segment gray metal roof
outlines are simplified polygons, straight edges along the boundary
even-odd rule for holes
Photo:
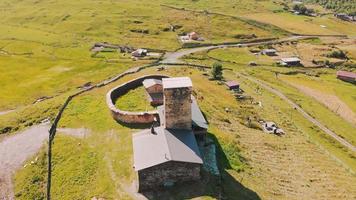
[[[142,82],[145,88],[148,88],[152,86],[157,84],[162,85],[162,81],[157,79],[146,79]]]
[[[146,130],[139,133],[133,135],[134,166],[135,170],[137,171],[161,164],[170,161],[174,161],[203,164],[196,140],[192,132],[187,130],[168,130],[158,126],[155,130],[156,134],[151,134],[150,130]]]
[[[188,77],[176,77],[174,78],[164,78],[162,79],[163,87],[164,89],[181,88],[188,87],[192,87],[192,82],[190,78]]]
[[[200,109],[194,96],[192,96],[192,121],[193,125],[206,129],[208,129],[208,124],[203,114]]]
[[[268,53],[275,53],[278,52],[274,49],[264,49],[263,52]]]
[[[281,61],[285,63],[294,62],[300,62],[301,60],[299,58],[295,57],[291,57],[289,58],[281,58]]]

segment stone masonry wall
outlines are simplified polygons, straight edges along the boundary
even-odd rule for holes
[[[191,88],[174,88],[172,89],[165,89],[164,92],[165,117],[165,124],[167,129],[182,129],[191,130],[192,128],[191,99]]]
[[[149,93],[162,93],[163,91],[163,86],[159,84],[155,84],[157,85],[154,85],[148,88],[146,88],[146,91]]]
[[[131,123],[146,124],[154,122],[154,121],[155,116],[158,120],[158,111],[138,112],[133,112],[123,111],[119,109],[115,106],[115,101],[121,96],[127,93],[128,91],[138,87],[142,85],[142,81],[146,79],[157,79],[168,78],[168,76],[162,75],[148,75],[133,80],[125,83],[119,86],[114,88],[107,93],[106,100],[107,105],[109,108],[111,112],[114,119],[120,122],[127,123]]]
[[[180,183],[188,181],[195,181],[200,179],[200,172],[201,164],[170,161],[165,163],[145,169],[139,171],[138,174],[139,183],[138,184],[138,191],[141,192],[146,190],[153,189],[161,188],[168,184],[173,183],[173,184]]]

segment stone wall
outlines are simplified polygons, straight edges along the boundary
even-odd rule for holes
[[[162,188],[171,184],[180,183],[190,181],[195,181],[200,179],[200,173],[201,165],[196,163],[188,163],[182,162],[170,161],[165,163],[141,170],[138,173],[138,181],[139,179],[138,188],[139,192],[145,191],[151,189],[155,189]]]
[[[125,83],[119,86],[114,88],[108,92],[106,98],[106,102],[111,112],[114,119],[120,122],[127,123],[131,123],[146,124],[151,123],[153,122],[155,117],[158,119],[158,111],[138,112],[133,112],[125,111],[118,109],[115,105],[115,101],[121,96],[125,94],[130,90],[134,89],[140,86],[142,86],[142,81],[146,79],[157,79],[168,78],[168,76],[162,75],[148,75],[133,80]]]
[[[163,91],[163,86],[161,84],[158,84],[154,85],[148,88],[146,88],[146,91],[149,93],[162,93]]]
[[[191,102],[192,102],[191,98],[191,94],[192,88],[187,87],[185,88],[180,88],[164,89],[164,95],[165,117],[165,125],[167,129],[182,129],[191,130],[192,128],[192,123]]]

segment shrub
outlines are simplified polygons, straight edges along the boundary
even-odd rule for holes
[[[342,59],[347,59],[347,55],[341,50],[335,50],[331,52],[332,53],[327,54],[327,57]]]
[[[212,70],[211,72],[213,79],[217,80],[221,80],[223,77],[223,71],[222,73],[223,68],[222,64],[217,62],[213,64]]]

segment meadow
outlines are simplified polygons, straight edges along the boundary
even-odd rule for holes
[[[243,73],[262,80],[281,91],[300,105],[310,114],[352,144],[356,143],[354,127],[326,106],[295,88],[292,84],[301,85],[338,98],[355,112],[353,85],[334,80],[335,69],[311,69],[312,74],[321,74],[320,77],[308,76],[302,68],[282,68],[274,66],[274,60],[266,56],[256,56],[250,53],[248,48],[228,48],[196,53],[185,57],[184,61],[209,66],[216,62],[223,63],[225,79],[239,81],[246,95],[252,97],[253,101],[237,101],[231,92],[219,81],[209,81],[209,72],[181,66],[168,68],[163,71],[150,68],[122,78],[104,87],[98,88],[74,98],[65,111],[59,124],[60,128],[87,128],[91,133],[86,137],[73,137],[59,133],[53,143],[53,178],[52,193],[53,199],[90,199],[94,197],[108,199],[133,199],[136,175],[132,168],[132,134],[140,130],[138,126],[125,126],[113,120],[105,102],[105,95],[112,88],[134,78],[144,75],[161,73],[172,76],[190,76],[193,82],[194,93],[202,110],[209,121],[209,136],[217,147],[217,156],[221,177],[220,182],[204,172],[202,182],[195,185],[180,186],[153,195],[153,199],[328,199],[351,199],[356,195],[354,189],[355,177],[351,172],[356,170],[355,155],[318,129],[282,100],[238,75]],[[169,52],[181,49],[183,45],[176,39],[179,34],[196,31],[205,39],[204,44],[214,44],[226,42],[240,42],[253,35],[253,39],[286,37],[292,33],[307,34],[346,34],[354,36],[356,29],[348,23],[337,20],[328,15],[315,18],[293,15],[284,11],[280,0],[275,1],[187,0],[118,1],[58,0],[49,1],[37,0],[2,0],[0,6],[0,111],[15,110],[9,114],[0,115],[0,139],[17,131],[42,122],[45,118],[53,119],[66,98],[85,84],[93,85],[123,72],[127,69],[158,61],[154,59],[133,60],[130,54],[117,52],[102,52],[95,55],[89,49],[97,42],[106,42],[138,48],[146,48]],[[26,166],[17,172],[14,178],[16,199],[44,199],[47,173],[46,144],[38,154],[26,162]],[[142,87],[125,94],[116,104],[120,109],[135,111],[155,109],[146,101]],[[286,136],[281,137],[263,133],[258,125],[260,119],[274,121],[287,132]],[[355,55],[352,45],[340,43],[338,47],[349,51],[348,55]],[[324,40],[314,39],[310,43],[324,46]],[[40,97],[51,97],[47,101],[32,104]],[[249,61],[256,61],[259,67],[248,67]],[[280,73],[279,79],[275,78],[275,71]],[[170,30],[171,26],[177,27],[175,31]],[[247,118],[252,119],[252,124],[247,122]]]
[[[137,48],[148,48],[169,51],[173,51],[181,46],[176,35],[193,31],[200,33],[207,43],[235,42],[240,41],[234,36],[254,33],[258,38],[275,37],[267,27],[260,28],[237,18],[212,14],[208,15],[201,13],[197,13],[160,6],[165,1],[119,1],[115,2],[109,1],[89,2],[85,0],[75,1],[55,1],[49,2],[28,0],[19,2],[1,1],[0,6],[1,11],[0,40],[0,82],[2,86],[0,110],[4,111],[31,104],[39,98],[56,96],[68,91],[72,91],[77,87],[89,82],[94,84],[105,78],[124,71],[130,67],[142,65],[150,61],[132,61],[129,54],[117,53],[105,53],[95,56],[88,50],[97,42],[107,42],[122,45],[127,45]],[[182,27],[175,32],[169,31],[171,25]],[[222,27],[230,27],[228,30]]]
[[[210,136],[217,145],[220,172],[223,176],[220,185],[212,179],[205,180],[194,186],[181,186],[160,193],[160,198],[184,199],[198,197],[202,199],[216,199],[221,195],[228,199],[237,197],[242,198],[262,199],[276,197],[270,191],[280,194],[278,199],[293,198],[295,191],[304,192],[318,191],[323,187],[329,188],[332,195],[338,197],[342,195],[324,181],[328,180],[332,182],[336,181],[346,190],[351,192],[349,186],[343,182],[352,179],[341,165],[335,165],[335,160],[325,151],[320,149],[320,136],[328,146],[331,141],[314,127],[310,127],[309,122],[279,99],[267,92],[262,90],[257,91],[258,86],[250,82],[237,77],[232,71],[224,72],[225,78],[238,80],[243,84],[243,88],[247,94],[253,96],[254,101],[263,101],[263,108],[248,101],[236,101],[231,93],[222,85],[203,76],[204,71],[181,67],[173,67],[159,73],[174,76],[181,76],[188,75],[193,79],[194,91],[200,105],[210,124],[209,129]],[[133,182],[136,177],[132,168],[132,153],[131,135],[139,130],[134,127],[127,127],[115,122],[105,104],[105,94],[111,88],[121,84],[125,81],[144,75],[158,72],[153,68],[124,78],[103,88],[92,91],[75,99],[66,110],[60,123],[60,127],[80,128],[84,126],[92,131],[87,138],[73,138],[59,134],[54,142],[53,181],[52,192],[53,198],[70,199],[74,196],[78,199],[86,199],[94,197],[109,199],[133,199]],[[16,182],[15,192],[18,199],[28,199],[44,196],[45,172],[39,173],[40,169],[45,169],[45,162],[40,159],[45,156],[44,150],[39,156],[39,161],[29,165],[18,172],[15,178]],[[256,127],[248,128],[247,117],[257,120],[261,118],[275,121],[288,133],[285,137],[266,134]],[[311,166],[328,178],[320,180],[320,184],[312,184],[304,189],[300,188],[299,181],[305,182],[304,177],[297,174],[307,173],[309,177],[319,177],[320,173],[315,173]],[[334,153],[349,166],[355,166],[354,159],[350,158],[345,152],[335,144],[326,147],[336,149]],[[284,186],[278,185],[285,180],[294,180],[289,183],[295,187],[292,191],[283,191]],[[124,97],[135,101],[141,101],[136,94]],[[281,169],[289,171],[289,176],[285,178],[284,173],[280,173]],[[299,155],[297,165],[290,156]],[[270,180],[268,185],[263,184],[262,180]],[[272,164],[278,159],[281,165]],[[339,176],[331,176],[330,170]],[[307,150],[308,154],[300,153]],[[309,158],[318,158],[317,161]],[[262,166],[274,166],[268,168]]]

